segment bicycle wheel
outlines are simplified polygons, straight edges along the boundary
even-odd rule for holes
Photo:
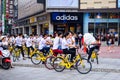
[[[53,68],[53,62],[55,58],[54,56],[50,56],[46,58],[45,63],[45,67],[50,70],[54,69]]]
[[[87,59],[81,59],[83,60],[78,60],[76,64],[76,68],[78,72],[82,74],[86,74],[90,72],[92,68],[92,66],[91,62],[88,62]]]
[[[40,56],[40,54],[39,53],[35,53],[31,56],[31,60],[33,64],[37,65],[41,63]]]
[[[60,57],[56,57],[53,62],[53,68],[56,70],[54,71],[61,72],[65,69],[65,63],[64,59]]]

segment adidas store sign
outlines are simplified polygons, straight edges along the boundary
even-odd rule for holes
[[[67,13],[63,12],[55,12],[51,13],[51,22],[54,23],[80,23],[81,22],[82,24],[83,18],[83,14],[79,13],[75,13],[71,12],[72,13],[68,12],[70,13],[66,12]]]
[[[71,21],[69,20],[77,21],[78,20],[78,16],[65,15],[61,16],[56,16],[56,20],[64,20]]]

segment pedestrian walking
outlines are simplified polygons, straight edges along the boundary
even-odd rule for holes
[[[108,49],[108,50],[110,53],[113,52],[114,48],[115,38],[113,34],[111,33],[108,40],[108,46],[109,44]]]

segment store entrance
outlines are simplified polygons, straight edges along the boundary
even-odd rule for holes
[[[96,23],[98,24],[94,23],[89,23],[89,32],[93,34],[96,34],[101,35],[103,41],[105,41],[107,33],[108,35],[108,33],[112,33],[116,36],[115,37],[116,42],[118,40],[118,36],[117,36],[119,31],[118,28],[118,23]]]
[[[60,32],[64,33],[68,31],[67,29],[67,25],[65,24],[57,24],[59,25],[54,25],[54,31],[59,32]]]
[[[25,27],[25,34],[29,35],[29,27]]]
[[[32,26],[32,34],[35,35],[37,34],[37,27],[36,26]]]
[[[41,24],[40,25],[41,29],[40,27],[40,33],[43,34],[49,34],[49,25]]]

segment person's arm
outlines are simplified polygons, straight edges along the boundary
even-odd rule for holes
[[[70,44],[74,44],[75,42],[74,38],[72,37],[69,39],[73,42]]]
[[[91,45],[98,45],[102,43],[99,41],[94,41],[96,42],[92,42]]]
[[[74,45],[70,44],[66,44],[66,46],[71,47],[78,48]]]
[[[49,45],[53,45],[53,43],[47,40],[45,44]]]
[[[2,46],[2,42],[0,42],[0,46]]]
[[[17,43],[16,42],[16,39],[15,37],[13,44]]]

